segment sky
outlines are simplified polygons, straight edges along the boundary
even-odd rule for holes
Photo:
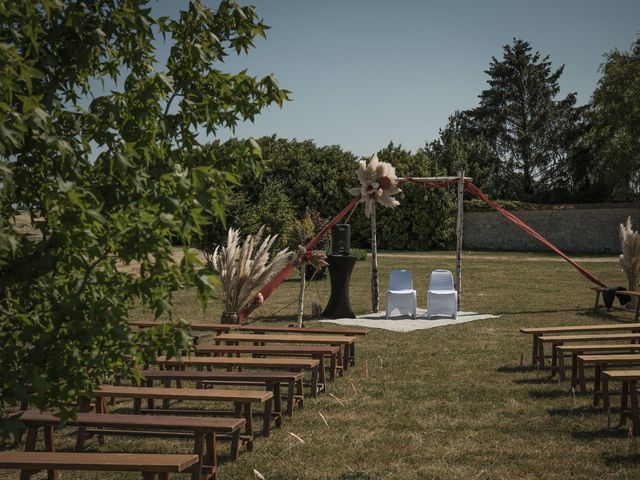
[[[256,6],[258,15],[270,26],[266,42],[260,39],[248,54],[226,60],[226,71],[235,72],[247,67],[251,74],[259,76],[274,74],[282,88],[292,91],[292,100],[280,108],[275,106],[263,111],[254,122],[240,125],[234,133],[240,138],[275,134],[284,138],[313,139],[319,146],[336,144],[357,155],[369,156],[392,141],[412,151],[435,139],[453,112],[475,107],[488,78],[485,73],[493,57],[502,58],[502,47],[516,38],[529,42],[534,50],[549,56],[553,69],[565,65],[564,73],[560,79],[561,95],[577,91],[578,105],[588,102],[600,76],[599,69],[605,53],[614,49],[628,50],[640,31],[640,0],[439,0],[399,0],[393,1],[371,0],[240,0]],[[155,13],[174,15],[182,1],[159,0],[152,4]],[[203,0],[207,5],[216,7],[217,1]]]

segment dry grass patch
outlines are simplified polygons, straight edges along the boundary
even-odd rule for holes
[[[268,439],[258,439],[253,453],[243,453],[237,462],[224,461],[220,472],[223,479],[254,479],[254,468],[268,480],[285,479],[369,480],[376,479],[587,479],[638,479],[640,448],[623,429],[608,429],[605,411],[590,408],[591,396],[573,396],[567,384],[548,379],[548,373],[530,369],[530,339],[516,332],[522,326],[592,323],[632,318],[632,314],[618,313],[594,317],[591,310],[594,298],[587,283],[566,263],[525,261],[532,253],[508,261],[484,260],[468,254],[463,264],[463,309],[498,314],[503,317],[403,334],[377,330],[357,342],[358,365],[329,387],[329,393],[310,401]],[[380,257],[381,293],[385,291],[390,270],[397,268],[412,269],[420,306],[425,304],[428,276],[434,268],[454,268],[453,258],[408,258]],[[292,323],[296,313],[297,282],[287,281],[255,314],[254,320]],[[133,439],[109,437],[105,449],[187,452],[193,443],[175,440]],[[358,262],[352,278],[351,297],[355,312],[365,313],[369,306],[369,262]],[[176,296],[179,315],[190,321],[213,321],[220,317],[219,308],[201,312],[189,291]],[[624,284],[624,277],[613,257],[611,262],[590,263],[588,268],[609,284]],[[309,303],[319,296],[323,305],[328,298],[329,282],[312,283],[307,293]],[[86,474],[64,474],[67,479],[137,478],[137,476]],[[62,448],[70,448],[73,438],[62,434],[58,442]],[[17,474],[0,472],[0,478],[17,479]],[[149,318],[148,314],[139,310],[135,317]],[[229,444],[220,442],[224,453]]]

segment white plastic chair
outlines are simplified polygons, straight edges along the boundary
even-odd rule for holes
[[[386,318],[389,319],[391,315],[397,311],[400,315],[404,314],[408,314],[415,319],[417,312],[417,307],[416,292],[413,287],[412,276],[410,271],[406,270],[395,270],[390,273],[389,288],[387,291],[386,310]]]
[[[451,316],[457,320],[457,292],[454,288],[452,273],[447,270],[434,270],[431,275],[427,296],[427,319],[431,319],[433,315],[442,315]]]

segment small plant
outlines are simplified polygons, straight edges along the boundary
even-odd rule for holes
[[[218,246],[215,250],[212,261],[214,270],[218,273],[222,285],[221,295],[224,308],[223,319],[227,318],[227,314],[233,313],[237,314],[241,307],[254,298],[256,292],[269,282],[291,259],[291,254],[287,248],[278,252],[271,258],[270,250],[278,235],[263,236],[264,230],[262,226],[256,235],[248,235],[242,242],[239,230],[229,229],[226,246]]]
[[[351,255],[356,257],[357,261],[359,261],[366,260],[367,256],[367,251],[364,249],[356,248],[352,248],[351,247],[350,252]]]

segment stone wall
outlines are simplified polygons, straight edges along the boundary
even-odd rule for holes
[[[620,253],[620,245],[618,234],[618,226],[630,216],[635,230],[640,230],[640,202],[621,204],[599,204],[550,206],[543,210],[511,211],[518,217],[563,251],[578,253]],[[464,212],[463,249],[526,251],[549,251],[546,247],[520,229],[494,210],[479,212]]]

